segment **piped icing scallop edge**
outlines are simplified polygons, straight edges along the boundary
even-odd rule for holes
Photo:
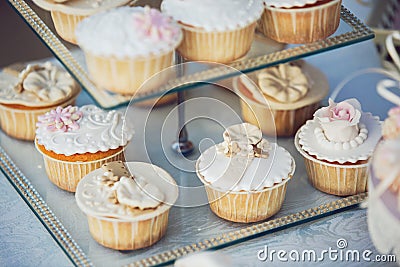
[[[103,152],[123,146],[125,146],[132,137],[134,132],[132,126],[129,122],[124,119],[122,113],[117,111],[106,111],[99,108],[94,105],[84,105],[77,110],[82,113],[81,118],[77,121],[78,127],[56,130],[57,124],[61,121],[68,121],[70,115],[64,118],[62,113],[64,109],[59,110],[58,114],[53,114],[54,119],[53,128],[50,121],[47,120],[46,116],[50,116],[52,111],[43,116],[44,121],[39,121],[36,131],[36,137],[38,144],[43,145],[47,150],[52,151],[58,154],[69,156],[76,154]]]
[[[239,29],[251,24],[259,19],[264,11],[264,7],[262,1],[257,0],[241,1],[236,1],[236,3],[240,2],[247,3],[247,10],[244,6],[244,4],[239,5],[230,0],[221,1],[221,0],[216,1],[212,0],[207,3],[204,1],[192,1],[170,0],[163,0],[161,7],[162,11],[181,23],[190,27],[196,27],[208,32],[215,31],[219,32]],[[215,8],[216,4],[218,4],[219,8]],[[214,9],[212,9],[212,5],[214,5]]]
[[[337,162],[341,164],[346,163],[356,163],[357,161],[369,159],[373,153],[376,145],[381,138],[381,122],[377,116],[374,116],[370,113],[362,113],[360,123],[365,124],[368,131],[368,138],[361,144],[357,147],[347,150],[337,150],[324,147],[317,141],[317,138],[314,133],[316,127],[318,127],[318,123],[314,120],[308,120],[305,125],[302,126],[299,131],[299,143],[303,150],[310,155],[314,156],[319,160],[324,160],[330,162]]]

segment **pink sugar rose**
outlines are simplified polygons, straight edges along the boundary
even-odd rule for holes
[[[358,135],[359,131],[358,124],[360,120],[361,116],[361,106],[359,102],[355,99],[350,99],[343,101],[339,103],[335,103],[332,99],[329,99],[329,106],[321,108],[314,113],[314,118],[318,120],[323,130],[326,137],[329,141],[338,142],[347,142],[353,139]]]

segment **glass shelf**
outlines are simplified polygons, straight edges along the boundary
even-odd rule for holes
[[[348,10],[342,6],[341,11],[341,20],[339,28],[334,35],[324,40],[308,44],[293,47],[288,46],[282,50],[276,51],[281,44],[262,38],[256,38],[253,45],[253,51],[249,51],[249,56],[228,65],[221,65],[216,68],[214,63],[212,68],[203,67],[201,71],[194,73],[186,73],[183,77],[172,79],[160,87],[144,92],[139,92],[133,97],[111,93],[97,88],[92,82],[85,69],[84,61],[82,57],[75,58],[58,38],[24,0],[8,0],[9,3],[53,53],[55,57],[59,60],[70,73],[91,96],[98,105],[105,109],[110,109],[125,105],[130,101],[134,102],[138,102],[166,94],[195,88],[205,83],[209,83],[228,78],[238,74],[237,69],[241,72],[246,73],[278,64],[302,58],[346,46],[374,38],[374,33]],[[266,49],[261,53],[254,53],[254,47],[261,47],[263,43],[267,42],[264,47]],[[271,47],[276,48],[271,51]]]
[[[357,208],[367,197],[365,193],[350,197],[342,198],[325,194],[314,189],[308,182],[303,160],[294,147],[293,138],[278,140],[279,144],[286,148],[295,158],[297,166],[295,175],[289,183],[284,204],[279,213],[270,219],[262,222],[249,224],[232,223],[216,217],[206,205],[190,208],[172,207],[170,215],[170,219],[166,236],[153,246],[137,251],[120,252],[105,248],[95,242],[89,232],[85,216],[76,205],[74,195],[56,188],[46,177],[42,159],[33,144],[13,139],[0,132],[0,169],[69,258],[75,266],[108,266],[112,265],[147,266],[165,265],[186,254],[207,249],[218,249],[235,244],[351,209]],[[342,6],[340,27],[333,37],[311,44],[285,47],[258,35],[248,56],[227,66],[208,68],[207,64],[201,65],[193,72],[188,68],[184,77],[171,80],[162,87],[145,94],[136,95],[132,102],[138,102],[167,93],[196,88],[201,85],[228,78],[238,74],[237,70],[246,73],[281,63],[320,53],[373,38],[373,32],[345,8]],[[127,104],[132,99],[97,89],[87,76],[81,50],[69,51],[23,0],[8,0],[18,13],[49,48],[55,56],[78,81],[98,105],[106,109],[116,108]],[[151,142],[145,156],[141,150],[144,136],[139,130],[134,140],[127,150],[128,159],[141,161],[145,158],[165,169],[177,180],[178,184],[190,187],[198,186],[198,180],[195,174],[178,170],[160,155],[160,147],[170,146],[171,140],[164,141],[156,139],[156,131],[145,137]],[[189,92],[213,97],[222,101],[240,114],[239,99],[229,92],[209,85],[203,90],[196,90]],[[196,142],[206,136],[214,140],[221,139],[221,129],[217,127],[210,127],[209,123],[200,120],[190,124],[191,140]],[[136,129],[158,129],[172,107],[168,106],[155,110],[146,125],[136,124]],[[172,133],[171,138],[175,138],[176,125],[172,125],[165,131]],[[137,118],[145,118],[145,111],[138,110]],[[219,114],[217,106],[208,112]],[[193,159],[199,156],[199,150],[189,157]]]

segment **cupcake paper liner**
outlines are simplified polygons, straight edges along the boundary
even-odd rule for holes
[[[115,161],[124,161],[124,151],[123,149],[112,155],[103,159],[98,160],[94,161],[82,162],[71,162],[58,160],[48,156],[49,155],[43,154],[38,148],[38,150],[43,156],[45,168],[48,177],[51,182],[60,188],[67,191],[75,192],[78,183],[84,176],[93,171],[101,167],[105,163]]]
[[[108,218],[97,217],[88,215],[88,223],[90,232],[92,236],[97,242],[106,247],[119,250],[132,250],[147,247],[152,245],[161,239],[166,233],[168,222],[169,209],[164,212],[150,219],[134,221],[126,221]]]
[[[54,25],[57,32],[61,38],[71,43],[76,44],[77,44],[77,42],[75,34],[75,29],[79,22],[80,22],[85,18],[88,16],[68,14],[58,11],[51,11],[51,15],[53,22]]]
[[[224,63],[228,63],[242,57],[250,50],[254,35],[256,25],[256,21],[242,28],[236,30],[220,32],[208,32],[183,25],[182,26],[184,36],[183,40],[178,49],[182,56],[190,60],[205,61]]]
[[[296,134],[295,141],[295,145],[297,149],[304,158],[306,169],[310,183],[316,188],[321,191],[329,194],[341,196],[355,195],[356,194],[366,192],[368,189],[368,176],[369,172],[368,168],[369,164],[367,163],[354,164],[350,165],[329,163],[324,161],[319,160],[307,154],[300,146],[298,134]]]
[[[3,131],[10,136],[19,139],[23,140],[32,141],[35,139],[36,123],[38,122],[38,116],[42,115],[51,110],[54,109],[54,106],[37,109],[22,109],[14,108],[3,105],[0,104],[0,126]],[[77,95],[59,105],[65,107],[69,105],[74,105]]]
[[[99,87],[114,92],[124,94],[135,94],[137,91],[148,78],[173,65],[173,58],[174,52],[172,51],[160,55],[154,56],[122,59],[118,59],[114,57],[105,57],[94,55],[84,50],[88,70],[93,82]],[[167,71],[166,73],[162,73],[157,79],[151,79],[152,85],[146,84],[146,89],[150,89],[161,85],[170,78],[170,72]]]
[[[290,8],[286,9],[282,8],[266,7],[260,21],[260,29],[266,36],[279,42],[290,43],[310,43],[327,37],[333,34],[339,26],[340,20],[340,16],[341,0],[334,0],[326,3],[306,8]]]
[[[255,125],[259,126],[264,134],[273,136],[284,137],[294,136],[297,131],[307,120],[312,118],[314,113],[320,106],[319,101],[298,109],[292,110],[279,110],[269,109],[268,107],[264,107],[258,104],[252,104],[250,101],[246,102],[241,99],[240,103],[242,111],[242,116],[245,121]]]
[[[281,183],[273,187],[265,189],[261,191],[249,192],[222,192],[211,187],[212,186],[205,185],[206,190],[211,210],[218,216],[229,221],[247,223],[260,221],[268,218],[276,214],[280,210],[286,195],[287,182],[291,178],[287,178]]]

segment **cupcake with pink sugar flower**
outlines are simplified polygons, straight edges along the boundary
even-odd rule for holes
[[[314,187],[329,194],[344,196],[366,192],[368,188],[368,168],[369,160],[377,144],[381,138],[381,123],[378,117],[374,116],[370,113],[362,111],[361,104],[355,99],[350,99],[337,103],[330,99],[329,106],[321,108],[314,113],[314,118],[306,122],[298,131],[295,138],[295,144],[297,149],[304,158],[307,172],[309,180]]]
[[[121,112],[113,111],[105,111],[93,105],[86,105],[81,107],[73,106],[68,106],[64,108],[60,106],[39,117],[37,125],[35,143],[37,149],[43,156],[45,169],[49,180],[60,188],[67,191],[75,192],[77,184],[85,175],[94,170],[100,168],[104,163],[121,160],[124,160],[124,150],[133,135],[133,130],[129,122],[127,122]]]
[[[125,7],[116,8],[90,16],[78,24],[76,31],[77,42],[84,52],[87,66],[90,76],[97,87],[121,94],[132,95],[136,93],[145,81],[155,74],[173,65],[174,61],[174,51],[182,41],[182,32],[180,26],[169,17],[157,10],[149,7]],[[145,90],[150,90],[162,84],[171,77],[157,76],[153,84],[147,86]]]

